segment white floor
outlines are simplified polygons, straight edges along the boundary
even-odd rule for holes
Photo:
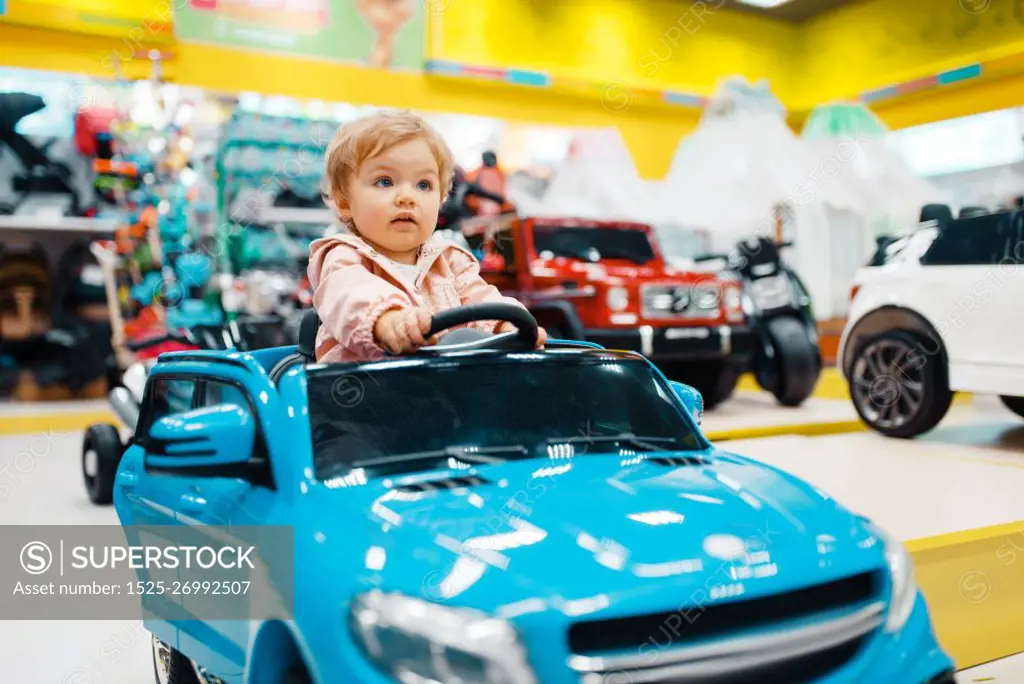
[[[969,529],[1024,520],[1024,420],[1018,425],[1006,422],[1001,429],[985,425],[973,432],[956,427],[942,428],[926,439],[899,442],[869,432],[812,437],[788,436],[723,442],[722,447],[794,473],[823,490],[845,506],[873,519],[903,541]],[[1021,444],[1015,451],[986,442],[994,433]],[[941,435],[948,435],[949,441],[938,441]]]
[[[851,403],[834,399],[810,398],[800,408],[792,408],[779,405],[770,394],[759,392],[738,392],[713,410],[705,412],[703,427],[706,433],[712,433],[756,427],[766,427],[823,422],[831,423],[857,420],[857,415]]]
[[[871,516],[901,538],[906,540],[952,531],[1024,519],[1024,422],[991,400],[977,399],[972,406],[957,406],[935,432],[915,441],[891,440],[866,432],[815,437],[779,437],[722,442],[722,447],[782,467],[821,487],[847,506]],[[21,684],[142,684],[153,681],[148,637],[139,624],[128,621],[0,621],[0,681]],[[85,497],[79,474],[80,432],[52,432],[45,434],[0,437],[0,524],[118,524],[111,507],[93,507]],[[780,409],[765,395],[741,395],[706,417],[708,431],[813,420],[849,420],[852,409],[824,399],[803,410]],[[1024,684],[1024,655],[961,672],[957,681]]]
[[[997,684],[1024,684],[1024,653],[1012,657],[1006,658],[962,671],[958,673],[957,678],[958,684],[972,684],[976,682],[993,682]]]
[[[703,428],[709,434],[758,428],[800,425],[812,423],[837,423],[860,422],[856,412],[848,399],[832,399],[813,397],[797,408],[780,406],[768,393],[747,391],[734,394],[730,399],[705,414]],[[1024,422],[1003,406],[996,397],[976,397],[970,402],[953,404],[940,426],[993,424],[1002,426],[1014,422],[1024,427]]]

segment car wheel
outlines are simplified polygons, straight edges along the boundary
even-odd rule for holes
[[[804,324],[793,318],[784,317],[772,319],[767,323],[767,332],[774,354],[759,360],[763,367],[758,369],[757,377],[760,385],[775,397],[779,404],[789,407],[798,407],[811,396],[817,384],[820,374],[819,352],[813,344]]]
[[[663,364],[662,369],[667,377],[691,386],[701,393],[704,404],[705,410],[711,410],[729,398],[733,393],[738,383],[740,373],[732,363],[711,361],[699,365],[695,364]]]
[[[95,504],[104,505],[112,502],[114,481],[118,465],[124,448],[116,427],[108,424],[99,424],[88,427],[83,441],[82,456],[82,472],[84,484],[90,500]]]
[[[1003,404],[1010,410],[1019,416],[1024,417],[1024,397],[1004,395],[1001,395],[1000,398]]]
[[[936,350],[928,351],[920,338],[906,331],[894,330],[876,335],[862,343],[853,358],[849,381],[850,394],[857,412],[863,421],[874,430],[891,437],[910,438],[931,430],[943,419],[951,403],[953,394],[949,387],[946,368],[943,359]]]
[[[152,636],[152,645],[155,680],[157,684],[201,684],[191,661],[175,649],[154,636]]]

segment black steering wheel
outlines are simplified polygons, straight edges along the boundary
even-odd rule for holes
[[[512,332],[493,334],[470,328],[459,329],[440,337],[437,344],[420,348],[418,352],[423,353],[476,349],[534,349],[538,342],[539,328],[535,317],[526,310],[518,306],[502,303],[481,303],[450,309],[433,316],[430,329],[426,335],[428,338],[455,326],[482,320],[492,320],[508,322],[514,325],[518,330]]]

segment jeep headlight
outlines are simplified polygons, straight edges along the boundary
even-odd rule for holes
[[[893,633],[902,629],[912,613],[916,602],[918,590],[914,577],[912,560],[910,555],[903,544],[884,531],[878,529],[885,545],[885,555],[889,569],[892,586],[892,591],[887,619],[885,628],[887,632]]]
[[[486,684],[536,684],[536,679],[527,662],[525,652],[512,625],[508,622],[471,609],[448,607],[403,595],[375,590],[355,597],[349,616],[352,632],[368,658],[380,668],[405,684],[445,684],[463,682]]]
[[[607,297],[606,301],[609,308],[614,311],[621,311],[627,309],[629,302],[629,293],[627,289],[623,287],[610,287],[607,292]]]

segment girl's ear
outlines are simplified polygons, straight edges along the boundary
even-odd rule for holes
[[[336,211],[343,222],[351,224],[352,218],[351,208],[348,201],[340,198],[336,198],[335,203]]]

